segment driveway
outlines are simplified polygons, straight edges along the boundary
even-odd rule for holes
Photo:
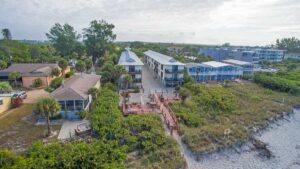
[[[33,104],[37,102],[38,102],[39,99],[44,97],[48,97],[50,94],[43,89],[37,89],[35,90],[28,91],[26,92],[27,94],[27,98],[23,101],[24,103]]]
[[[166,88],[159,80],[154,77],[154,73],[149,70],[150,69],[146,66],[144,66],[143,69],[142,76],[143,76],[142,80],[142,84],[145,91],[146,92],[153,91],[151,92],[160,91],[165,91],[166,89]]]

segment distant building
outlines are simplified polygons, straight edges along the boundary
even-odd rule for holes
[[[20,72],[21,76],[21,78],[17,80],[19,84],[23,84],[21,85],[26,88],[30,88],[33,84],[36,79],[41,79],[42,81],[42,86],[45,87],[49,86],[54,77],[53,78],[52,72],[53,68],[58,68],[60,67],[56,64],[33,64],[22,63],[18,64],[13,64],[6,69],[0,71],[0,80],[9,80],[9,74],[12,72]],[[71,70],[68,67],[65,73],[66,73]]]
[[[72,76],[72,78],[58,88],[53,92],[52,91],[51,96],[55,98],[59,103],[61,106],[61,114],[64,116],[66,113],[69,119],[79,118],[79,116],[75,113],[85,110],[89,109],[89,106],[92,100],[92,96],[88,94],[88,90],[93,87],[98,88],[100,87],[100,76],[96,75],[82,73],[76,73],[76,74]]]
[[[143,63],[134,52],[133,52],[128,49],[126,49],[126,50],[122,52],[119,60],[118,65],[120,65],[124,66],[127,71],[132,77],[133,81],[131,85],[130,83],[129,85],[130,88],[134,87],[138,87],[141,88],[142,86],[142,75]],[[122,76],[119,83],[119,84],[121,87],[125,84],[122,83]]]
[[[284,52],[283,50],[267,49],[256,49],[252,50],[255,51],[259,58],[259,61],[263,61],[276,62],[281,62],[283,60],[284,56]]]
[[[287,59],[291,59],[300,60],[300,53],[288,53],[286,54],[285,54],[284,58]]]
[[[230,58],[234,58],[233,59],[242,61],[249,62],[254,64],[258,64],[260,60],[258,54],[254,51],[248,51],[234,50],[236,51],[232,51],[231,56]]]
[[[216,61],[220,61],[228,59],[233,59],[245,61],[247,62],[258,63],[262,61],[277,62],[283,61],[282,60],[284,56],[284,51],[282,50],[268,49],[261,48],[247,47],[236,48],[233,47],[229,48],[200,48],[198,53],[206,56],[210,56]]]
[[[173,58],[163,54],[153,51],[149,50],[145,52],[144,53],[144,57],[145,63],[149,68],[149,69],[153,71],[156,78],[160,80],[166,87],[174,87],[182,85],[183,83],[184,64],[178,61]]]
[[[228,48],[200,48],[199,53],[200,54],[205,56],[209,56],[213,58],[215,61],[219,61],[227,59],[230,57],[231,50]]]
[[[252,75],[254,70],[254,65],[252,63],[248,62],[246,62],[238,60],[230,59],[226,59],[228,60],[224,60],[221,62],[225,63],[241,67],[243,72],[243,75]]]
[[[212,61],[208,62],[198,63],[189,63],[185,66],[187,70],[188,75],[192,77],[195,81],[200,82],[215,81],[234,80],[239,78],[243,73],[242,69],[240,67],[220,62]]]

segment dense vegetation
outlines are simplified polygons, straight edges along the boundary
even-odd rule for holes
[[[288,38],[278,39],[276,41],[276,45],[275,45],[278,49],[285,50],[288,52],[300,52],[300,40],[294,37],[290,38]]]
[[[180,120],[181,130],[183,137],[183,141],[194,153],[212,152],[244,141],[258,128],[265,127],[267,120],[283,112],[291,111],[291,107],[300,103],[300,97],[293,96],[288,94],[276,92],[263,88],[258,85],[250,83],[242,84],[237,84],[232,82],[223,87],[218,85],[210,85],[208,86],[192,83],[187,84],[183,87],[190,91],[190,95],[186,102],[176,102],[171,105],[172,108]],[[284,105],[281,104],[284,97]]]
[[[300,72],[296,71],[298,72],[291,72],[287,73],[283,72],[279,73],[256,73],[254,77],[254,81],[259,84],[263,85],[263,86],[271,89],[296,95],[300,95]]]
[[[12,40],[0,40],[0,60],[5,61],[7,64],[10,60],[10,56],[12,57],[11,60],[14,63],[34,63],[51,62],[53,63],[58,58],[55,54],[55,50],[51,45],[47,44],[33,44],[23,43],[18,41]]]
[[[52,143],[48,145],[44,145],[39,142],[32,145],[27,152],[21,155],[17,155],[10,151],[4,150],[0,150],[0,168],[78,168],[164,168],[184,168],[185,164],[184,160],[181,156],[178,146],[175,141],[165,135],[159,115],[152,114],[141,116],[131,116],[125,119],[121,113],[118,106],[118,94],[111,90],[109,86],[103,88],[94,105],[94,109],[91,113],[92,126],[97,136],[89,143],[84,142],[78,143],[70,143],[64,144]]]
[[[263,72],[255,74],[254,79],[255,82],[262,85],[263,86],[270,89],[288,93],[296,95],[300,95],[300,61],[290,60],[285,60],[285,61],[278,63],[264,63],[263,67],[270,68],[274,68],[278,70],[278,72],[276,73],[267,73]]]

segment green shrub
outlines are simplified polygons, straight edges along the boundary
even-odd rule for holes
[[[33,87],[36,88],[41,87],[43,85],[43,81],[39,78],[37,79],[35,79],[33,83]]]
[[[83,119],[86,117],[88,112],[84,110],[85,111],[81,111],[76,114],[79,115],[80,118]]]
[[[74,75],[75,71],[73,70],[71,70],[65,74],[65,78],[69,78]]]
[[[63,79],[62,77],[58,77],[54,79],[53,79],[50,84],[50,87],[54,89],[56,89],[61,86]]]

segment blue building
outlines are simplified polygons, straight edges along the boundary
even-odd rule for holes
[[[220,61],[228,59],[232,59],[244,61],[254,63],[256,64],[262,61],[277,62],[281,62],[284,57],[284,51],[282,50],[268,49],[260,48],[246,47],[243,47],[239,48],[200,48],[199,53],[200,54],[207,56],[211,56],[216,61]]]
[[[243,71],[241,67],[232,65],[225,63],[213,61],[209,61],[211,62],[195,63],[187,63],[185,67],[187,71],[187,74],[192,77],[195,81],[200,82],[215,81],[234,80],[239,78],[243,75]]]
[[[200,54],[205,56],[209,56],[213,58],[215,61],[219,61],[227,59],[230,57],[231,50],[228,48],[200,48],[199,53]]]
[[[228,60],[224,60],[221,62],[225,63],[240,67],[242,68],[243,74],[244,75],[252,75],[254,71],[254,64],[250,62],[247,62],[238,60],[230,59],[226,59]]]
[[[145,65],[147,65],[149,69],[153,72],[155,77],[161,81],[166,87],[174,87],[183,85],[184,64],[178,61],[171,57],[154,51],[149,50],[145,52],[144,53],[144,57]]]

